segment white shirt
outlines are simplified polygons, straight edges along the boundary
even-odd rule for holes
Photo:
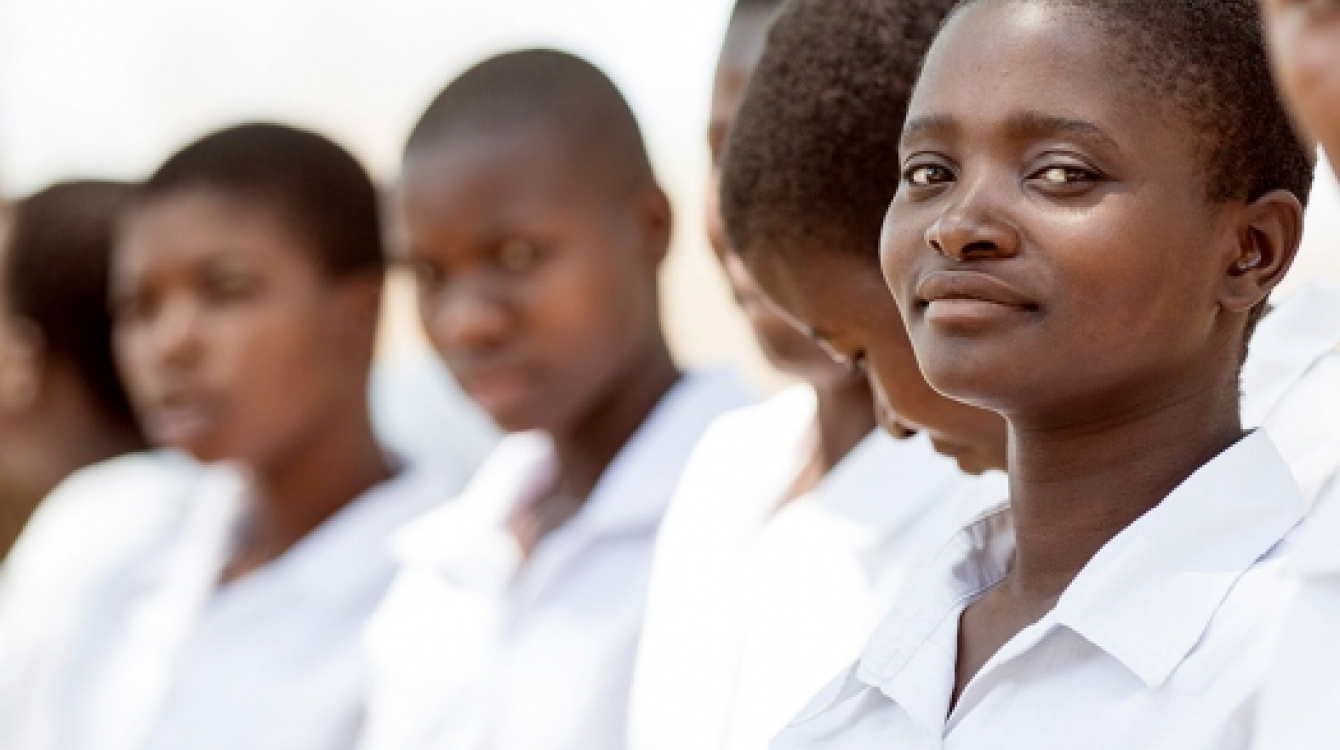
[[[810,386],[795,386],[765,403],[728,414],[714,423],[696,448],[667,515],[658,544],[629,718],[629,747],[633,750],[761,750],[823,684],[853,659],[910,574],[961,527],[963,519],[951,498],[972,480],[960,473],[954,462],[937,454],[925,436],[899,442],[878,429],[856,446],[811,492],[784,505],[780,502],[809,458],[816,439],[816,396]],[[997,499],[1007,491],[998,474],[991,494]]]
[[[1013,555],[1013,530],[1008,506],[988,514],[968,527],[920,575],[925,582],[910,592],[883,623],[857,663],[828,686],[772,744],[773,750],[882,748],[886,750],[1232,750],[1248,747],[1254,703],[1276,643],[1289,590],[1282,572],[1281,544],[1306,514],[1307,503],[1268,436],[1257,431],[1206,464],[1157,506],[1104,546],[1066,590],[1051,613],[1014,636],[974,677],[951,714],[949,704],[954,684],[959,618],[964,609],[1002,579]]]
[[[1313,502],[1340,468],[1340,451],[1333,450],[1330,444],[1340,437],[1340,284],[1329,280],[1316,280],[1305,285],[1280,302],[1258,325],[1242,374],[1243,400],[1242,409],[1243,423],[1246,428],[1264,428],[1293,469],[1307,499]]]
[[[551,440],[534,432],[505,437],[458,500],[408,527],[395,544],[403,569],[368,630],[367,643],[373,678],[369,719],[363,747],[369,750],[612,750],[623,746],[627,695],[642,613],[653,541],[665,508],[691,450],[709,423],[723,412],[746,403],[747,395],[732,377],[687,376],[663,400],[613,461],[578,514],[544,538],[525,563],[506,522],[511,510],[543,489],[558,467]]]
[[[88,622],[104,622],[116,616],[117,603],[126,600],[129,568],[160,548],[185,515],[185,501],[201,475],[197,463],[170,452],[146,452],[119,457],[84,469],[68,477],[42,503],[6,562],[0,580],[0,748],[53,747],[60,728],[60,715],[50,708],[57,703],[68,661]]]
[[[1332,496],[1324,499],[1293,553],[1289,572],[1294,574],[1297,592],[1290,606],[1279,648],[1262,696],[1255,748],[1259,750],[1334,750],[1340,735],[1340,650],[1336,648],[1336,635],[1340,622],[1340,498]]]
[[[188,503],[187,516],[161,550],[146,555],[112,581],[103,582],[108,616],[89,621],[66,666],[62,686],[54,705],[37,707],[37,715],[48,714],[61,729],[54,738],[5,750],[344,750],[353,746],[363,711],[362,626],[390,583],[394,568],[385,546],[392,531],[459,490],[456,474],[410,469],[360,496],[274,562],[226,586],[218,583],[244,515],[249,484],[242,472],[218,466],[203,476]]]

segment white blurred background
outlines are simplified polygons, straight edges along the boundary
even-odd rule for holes
[[[517,47],[553,46],[581,54],[605,69],[628,96],[644,127],[655,164],[678,210],[676,245],[664,280],[666,313],[674,349],[687,364],[739,364],[758,385],[773,385],[715,269],[701,227],[701,202],[708,161],[704,138],[714,60],[732,0],[173,0],[0,0],[0,188],[15,197],[66,177],[142,178],[169,153],[208,130],[243,120],[271,119],[318,129],[353,150],[380,179],[392,179],[402,141],[422,108],[447,81],[481,58]],[[1340,278],[1340,192],[1328,174],[1318,190],[1307,245],[1290,285],[1319,274]],[[406,282],[393,282],[383,357],[420,356],[424,351]]]

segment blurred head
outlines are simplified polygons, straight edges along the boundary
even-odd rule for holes
[[[245,125],[207,136],[173,156],[147,182],[120,230],[111,279],[117,356],[151,440],[186,450],[202,461],[236,460],[256,466],[284,461],[322,431],[365,408],[365,393],[375,339],[384,267],[376,191],[365,172],[347,152],[320,136],[277,125]]]
[[[451,83],[431,104],[409,138],[395,201],[398,252],[417,278],[421,316],[432,343],[464,389],[505,430],[542,429],[558,435],[568,434],[656,348],[664,346],[658,315],[657,272],[669,248],[671,214],[667,198],[656,183],[635,117],[613,83],[591,64],[559,51],[531,50],[490,58]]]
[[[1311,157],[1297,140],[1273,88],[1252,0],[981,0],[966,3],[950,20],[927,57],[902,137],[902,184],[889,212],[883,263],[911,331],[922,369],[939,391],[1043,425],[1101,418],[1117,419],[1189,394],[1221,389],[1235,398],[1247,340],[1271,289],[1288,269],[1301,237],[1301,216],[1312,178]],[[1009,70],[1012,75],[983,79],[980,70]]]
[[[1292,110],[1311,137],[1320,140],[1336,172],[1340,175],[1340,2],[1329,0],[1302,3],[1298,0],[1261,0],[1277,78]]]
[[[80,397],[107,428],[138,436],[139,432],[117,372],[111,349],[111,320],[106,300],[113,229],[134,190],[129,184],[91,181],[56,184],[18,203],[8,215],[0,215],[0,431],[9,425],[21,430],[36,411],[52,412],[49,397]],[[75,386],[74,393],[53,388],[53,378]]]
[[[922,57],[953,0],[795,0],[778,16],[729,138],[722,174],[722,209],[731,245],[771,300],[838,359],[867,370],[883,422],[894,434],[911,430],[926,431],[941,451],[954,456],[968,472],[1006,465],[1005,423],[998,415],[944,398],[930,387],[920,373],[899,312],[880,272],[878,250],[882,220],[898,183],[897,134]]]
[[[708,140],[712,161],[712,170],[706,204],[706,224],[711,245],[725,272],[727,280],[738,303],[741,307],[766,358],[779,371],[810,383],[821,390],[852,385],[864,379],[864,375],[836,362],[769,302],[760,292],[740,259],[729,253],[720,211],[719,196],[719,169],[728,133],[744,94],[745,88],[763,51],[771,22],[782,5],[782,0],[738,0],[732,14],[718,62],[714,82]]]

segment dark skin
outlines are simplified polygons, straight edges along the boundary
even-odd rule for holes
[[[807,250],[745,252],[744,260],[768,297],[797,325],[803,326],[832,356],[866,373],[874,394],[880,423],[897,438],[917,432],[926,432],[939,452],[956,459],[963,471],[974,474],[1005,467],[1007,459],[1006,430],[1000,415],[946,398],[930,387],[920,372],[897,307],[888,290],[875,259],[846,250],[820,247]]]
[[[144,448],[143,441],[132,427],[108,417],[86,380],[66,360],[52,356],[34,322],[16,315],[0,294],[0,447],[0,507],[0,560],[8,552],[37,505],[69,475],[80,468]],[[3,257],[9,252],[8,235],[9,217],[0,206],[0,268],[4,267]]]
[[[1308,134],[1321,142],[1335,171],[1340,174],[1340,0],[1261,0],[1277,81],[1296,117]]]
[[[816,396],[817,438],[814,451],[782,501],[795,500],[814,488],[831,469],[877,426],[870,388],[864,374],[837,362],[777,310],[759,290],[744,264],[728,249],[718,203],[719,162],[729,128],[736,115],[748,81],[761,56],[774,10],[744,10],[732,20],[719,59],[714,85],[708,143],[714,162],[706,209],[706,223],[712,247],[724,269],[727,280],[769,363],[782,373],[802,380],[813,386]]]
[[[334,280],[319,266],[304,242],[278,212],[259,203],[211,191],[192,191],[163,197],[133,210],[118,242],[111,274],[116,353],[133,400],[152,442],[184,450],[202,462],[237,461],[253,473],[252,503],[242,544],[227,565],[224,582],[235,580],[273,561],[364,492],[396,473],[375,439],[365,395],[374,346],[380,302],[381,274],[371,272]]]
[[[1242,438],[1236,380],[1249,311],[1267,297],[1291,264],[1301,238],[1302,212],[1298,199],[1285,191],[1215,203],[1209,201],[1201,141],[1180,113],[1113,79],[1114,61],[1109,43],[1077,14],[1051,11],[1029,3],[987,0],[956,15],[932,48],[910,110],[902,144],[905,179],[887,217],[883,264],[928,380],[942,392],[1005,415],[1010,427],[1009,477],[1018,548],[1007,578],[962,613],[954,703],[982,667],[1011,637],[1046,614],[1099,549],[1162,500],[1195,470]],[[1009,74],[979,76],[984,68]]]
[[[671,213],[667,198],[649,176],[637,186],[620,185],[600,170],[598,160],[573,161],[570,150],[539,124],[460,138],[408,154],[395,202],[401,255],[418,280],[421,318],[434,346],[466,392],[506,431],[543,430],[553,438],[559,458],[559,475],[548,490],[519,509],[512,520],[513,532],[527,556],[553,530],[569,520],[582,506],[613,459],[680,377],[665,341],[658,315],[657,272],[669,248]]]

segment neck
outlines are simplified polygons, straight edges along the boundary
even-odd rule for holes
[[[1205,377],[1182,377],[1182,385],[1169,395],[1165,380],[1162,399],[1124,399],[1129,408],[1109,408],[1101,418],[1058,424],[1034,424],[1011,416],[1010,484],[1017,541],[1016,561],[1007,582],[1011,595],[1042,601],[1056,599],[1102,547],[1141,516],[1151,510],[1191,474],[1242,438],[1236,376],[1221,380],[1219,387],[1204,389]],[[1124,403],[1116,397],[1108,403]]]
[[[639,354],[631,358],[630,366],[610,380],[614,386],[588,410],[588,416],[566,435],[554,436],[557,451],[562,469],[559,492],[570,497],[585,501],[612,461],[678,380],[680,376],[662,336],[658,333]]]
[[[226,570],[225,581],[234,580],[276,559],[365,492],[392,477],[395,469],[376,440],[367,408],[360,398],[355,405],[320,420],[296,448],[273,460],[248,466],[252,473],[252,514],[247,539]]]
[[[873,404],[873,397],[867,381],[862,377],[824,388],[816,388],[817,405],[816,414],[819,442],[818,448],[820,465],[825,474],[830,471],[876,428],[877,424]]]

